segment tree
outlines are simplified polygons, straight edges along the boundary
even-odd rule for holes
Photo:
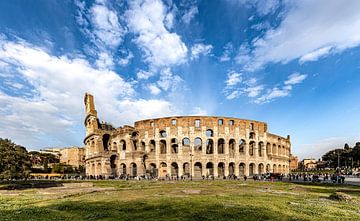
[[[28,154],[27,150],[23,147],[14,143],[8,139],[4,139],[0,138],[0,179],[8,179],[6,180],[15,179],[19,179],[28,178],[30,174],[31,163]]]

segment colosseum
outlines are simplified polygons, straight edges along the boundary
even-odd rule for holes
[[[124,176],[171,177],[192,177],[197,178],[208,176],[216,178],[233,175],[239,177],[270,172],[286,174],[289,172],[289,159],[291,151],[290,135],[286,138],[269,133],[267,124],[263,122],[227,117],[203,116],[177,116],[143,120],[135,122],[134,126],[123,125],[123,127],[115,128],[109,124],[100,122],[97,116],[93,95],[86,93],[84,99],[86,110],[86,117],[84,122],[86,129],[86,135],[84,142],[86,149],[86,175],[91,176],[114,177]]]

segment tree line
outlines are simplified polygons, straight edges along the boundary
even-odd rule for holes
[[[75,173],[79,174],[85,172],[85,168],[81,166],[78,168],[73,168],[72,166],[60,163],[59,157],[53,154],[47,153],[43,153],[36,151],[32,151],[28,152],[25,147],[16,144],[9,139],[0,138],[0,180],[25,179],[29,178],[30,173],[60,173],[64,174]]]
[[[347,144],[344,145],[344,148],[337,148],[329,151],[322,156],[322,160],[327,162],[327,166],[332,168],[343,167],[352,167],[350,168],[356,167],[360,167],[360,142],[357,142],[354,147],[351,147]]]

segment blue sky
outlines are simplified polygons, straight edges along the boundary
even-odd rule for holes
[[[300,157],[319,157],[328,149],[344,146],[345,141],[351,145],[360,140],[360,86],[360,1],[310,0],[299,1],[257,0],[187,1],[158,0],[108,1],[71,1],[15,1],[0,1],[0,136],[9,138],[31,149],[59,146],[81,145],[85,133],[83,125],[84,113],[83,97],[86,90],[94,95],[99,117],[118,126],[146,118],[180,115],[218,115],[266,121],[270,132],[284,136],[290,133],[292,141],[292,152]]]

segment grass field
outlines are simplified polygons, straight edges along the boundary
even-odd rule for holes
[[[142,181],[90,181],[82,183],[64,183],[64,187],[58,187],[38,189],[14,190],[0,190],[0,220],[360,220],[360,188],[351,186],[317,185],[307,185],[284,183],[225,181],[162,182]],[[344,192],[353,197],[353,201],[333,201],[328,199],[329,195],[336,191]]]

